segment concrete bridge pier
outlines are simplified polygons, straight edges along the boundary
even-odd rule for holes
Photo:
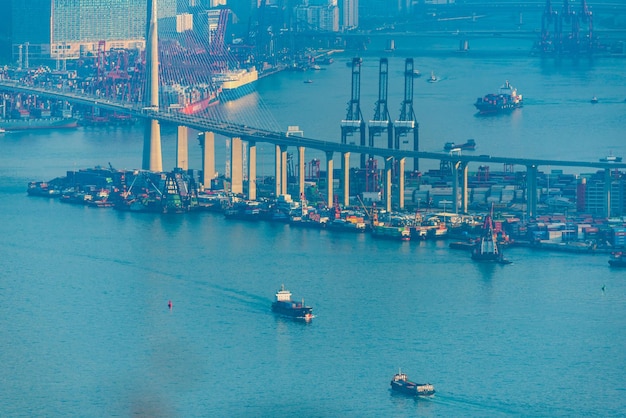
[[[177,139],[176,162],[176,167],[186,171],[188,170],[188,133],[189,129],[185,126],[179,125],[177,128]]]
[[[305,196],[305,171],[306,167],[305,154],[305,147],[301,146],[298,146],[298,172],[299,192],[299,196],[300,200],[303,200]]]
[[[469,163],[461,163],[462,177],[462,191],[461,189],[462,195],[461,197],[462,201],[462,212],[467,215],[468,211],[468,205],[469,201],[468,194],[468,173]]]
[[[332,207],[334,201],[333,190],[333,186],[334,182],[333,173],[334,168],[333,163],[333,151],[326,151],[326,156],[327,160],[326,164],[327,178],[327,206]]]
[[[281,149],[280,145],[275,145],[275,196],[277,197],[281,194],[282,188],[281,182],[282,180],[282,172],[281,168],[282,156]]]
[[[537,165],[527,165],[527,194],[526,198],[527,202],[527,215],[529,219],[535,218],[537,214],[537,179],[536,181],[537,173]]]
[[[231,176],[231,192],[237,194],[243,194],[243,173],[242,142],[241,138],[237,137],[233,137],[231,140],[230,172]]]
[[[257,155],[256,144],[253,140],[248,143],[248,153],[247,157],[248,163],[248,200],[256,200],[257,196],[256,184],[256,169],[257,171],[256,161]]]
[[[404,194],[405,188],[405,172],[406,158],[400,158],[398,161],[398,179],[399,201],[399,210],[403,210],[405,206]]]
[[[147,78],[148,86],[146,96],[147,102],[151,108],[159,109],[159,101],[158,68],[159,64],[158,55],[158,46],[157,7],[156,0],[150,0],[147,15],[148,27],[146,37],[146,56]],[[147,119],[145,123],[143,153],[142,169],[158,172],[162,172],[162,156],[160,130],[160,126],[158,120],[154,119]]]
[[[385,200],[385,208],[387,212],[391,212],[392,206],[392,175],[393,157],[385,157],[385,166],[384,170],[385,174],[384,180],[385,180],[384,186]]]
[[[280,190],[283,195],[287,193],[288,183],[288,175],[287,150],[287,146],[280,146],[281,166],[281,186]]]
[[[343,152],[342,155],[342,187],[343,203],[344,207],[349,206],[350,202],[349,203],[350,185],[350,166],[349,168],[350,160],[350,152]]]
[[[160,125],[157,119],[148,119],[145,123],[144,137],[143,156],[142,169],[157,172],[163,172],[162,161],[161,141],[160,132]]]
[[[612,187],[611,170],[610,168],[606,168],[604,174],[604,184],[605,206],[605,217],[608,218],[611,216],[611,191]]]
[[[468,164],[460,161],[453,163],[453,195],[452,197],[454,205],[454,213],[458,214],[460,206],[463,213],[467,213],[468,199]],[[462,177],[462,181],[460,182],[460,177]]]
[[[205,189],[212,189],[212,181],[215,177],[216,174],[215,169],[215,142],[214,133],[208,131],[201,134],[199,137],[202,149],[202,184]]]

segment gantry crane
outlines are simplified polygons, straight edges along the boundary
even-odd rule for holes
[[[539,43],[540,52],[547,53],[564,54],[562,53],[576,54],[583,52],[592,53],[595,48],[595,40],[593,34],[593,24],[592,13],[589,9],[585,0],[582,0],[580,12],[578,14],[571,8],[569,0],[564,0],[562,8],[560,13],[553,8],[550,0],[546,0],[546,3],[542,17],[542,22],[541,37]],[[581,40],[581,22],[587,24],[586,33]],[[569,33],[564,31],[564,25],[569,25]]]
[[[394,122],[395,149],[400,149],[400,139],[408,136],[409,132],[413,132],[413,151],[419,151],[419,125],[416,120],[413,104],[414,76],[414,65],[413,58],[407,58],[405,62],[404,79],[404,99],[401,106],[399,119]],[[419,159],[414,157],[414,171],[419,171]],[[402,142],[408,143],[408,139]]]
[[[393,149],[393,127],[389,113],[387,104],[388,92],[388,62],[387,58],[381,58],[379,65],[379,90],[378,99],[375,106],[375,111],[373,119],[369,121],[369,146],[374,148],[374,138],[386,131],[388,135],[388,148]]]
[[[352,136],[357,130],[360,134],[360,145],[365,147],[365,124],[360,107],[360,71],[362,62],[361,58],[355,57],[352,61],[352,76],[351,99],[348,103],[347,114],[346,119],[341,121],[341,143],[346,145],[348,136]],[[365,154],[361,154],[361,168],[365,168]]]

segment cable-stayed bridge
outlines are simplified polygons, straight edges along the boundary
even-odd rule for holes
[[[289,147],[298,149],[298,181],[300,194],[304,194],[305,166],[305,152],[307,148],[323,151],[326,156],[326,200],[330,205],[334,200],[333,179],[334,171],[333,160],[335,155],[341,155],[340,195],[344,205],[348,205],[350,193],[350,154],[355,154],[382,157],[385,161],[383,185],[387,211],[392,209],[392,170],[396,168],[397,176],[398,200],[393,206],[404,208],[404,178],[406,158],[447,161],[453,170],[454,188],[453,196],[459,196],[460,202],[453,206],[467,212],[467,176],[469,163],[522,165],[527,167],[527,198],[528,216],[533,217],[536,213],[537,170],[539,166],[586,167],[604,169],[607,174],[606,203],[607,214],[610,214],[610,173],[612,169],[626,168],[626,164],[513,158],[507,157],[461,155],[457,152],[443,153],[420,152],[416,144],[415,150],[401,150],[389,140],[389,148],[377,148],[362,141],[359,145],[292,135],[280,129],[270,110],[262,102],[255,108],[233,116],[218,105],[209,106],[198,113],[186,112],[187,98],[203,100],[202,94],[209,95],[221,88],[215,81],[215,75],[241,69],[242,57],[226,50],[220,40],[224,36],[217,33],[211,46],[192,31],[170,34],[158,32],[154,15],[149,19],[150,25],[145,53],[132,56],[125,51],[106,50],[105,45],[100,46],[84,83],[38,83],[36,79],[0,80],[3,89],[51,97],[107,111],[125,113],[145,121],[146,131],[142,168],[151,171],[162,171],[159,123],[167,122],[178,126],[177,166],[186,170],[188,134],[189,127],[203,133],[203,184],[209,187],[215,174],[214,147],[214,134],[223,135],[231,140],[230,168],[232,192],[243,193],[243,142],[247,142],[248,199],[256,200],[256,144],[265,142],[275,146],[275,195],[287,194],[287,151]],[[357,110],[352,121],[342,121],[364,134],[362,117]],[[389,125],[389,120],[374,120],[376,128]]]

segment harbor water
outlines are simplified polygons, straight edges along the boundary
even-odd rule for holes
[[[527,248],[512,248],[505,253],[511,265],[485,265],[472,262],[468,253],[450,250],[446,241],[377,241],[368,235],[295,228],[285,224],[226,220],[215,212],[163,216],[84,207],[26,195],[27,182],[63,176],[66,171],[99,165],[125,169],[140,168],[143,129],[139,126],[0,134],[0,249],[0,365],[0,416],[145,416],[370,417],[623,416],[626,406],[626,276],[623,270],[609,268],[606,255],[536,252]],[[555,62],[521,54],[450,54],[415,56],[415,67],[426,75],[433,71],[441,78],[438,84],[415,78],[415,105],[423,151],[440,151],[446,142],[475,138],[479,154],[596,161],[610,153],[625,156],[626,84],[623,58]],[[261,118],[283,128],[297,124],[308,137],[339,141],[339,125],[350,97],[350,54],[335,55],[335,63],[316,73],[281,73],[259,81],[256,93],[226,105],[224,111],[253,118],[253,107],[269,112]],[[473,104],[478,96],[495,91],[508,79],[524,97],[525,106],[511,114],[491,118],[477,117]],[[313,308],[316,317],[308,324],[275,317],[269,308],[281,284]],[[371,119],[378,89],[378,62],[384,47],[363,57],[361,106],[365,119]],[[394,55],[389,55],[390,112],[395,119],[402,99],[403,43],[396,38]],[[391,393],[390,380],[399,368],[414,381],[433,384],[437,392],[431,399],[416,399]],[[164,169],[174,168],[175,128],[163,127]],[[272,174],[273,146],[258,144],[260,174]],[[190,140],[189,167],[200,168],[200,149]],[[225,170],[225,140],[217,140],[217,170]],[[438,163],[423,161],[425,169]]]

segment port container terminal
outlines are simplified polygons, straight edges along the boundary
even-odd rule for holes
[[[177,168],[188,170],[188,137],[190,128],[201,132],[202,159],[201,182],[205,189],[209,189],[216,174],[215,163],[215,134],[231,138],[230,155],[231,193],[244,194],[244,171],[248,173],[247,198],[254,201],[257,197],[256,182],[257,165],[256,150],[257,143],[269,143],[275,147],[275,196],[287,194],[287,154],[289,148],[296,148],[298,157],[298,193],[304,195],[306,172],[306,148],[322,151],[326,157],[326,202],[335,202],[333,156],[341,154],[340,187],[338,194],[343,205],[348,206],[350,194],[350,156],[355,153],[361,156],[361,169],[365,168],[368,157],[380,157],[384,160],[383,179],[383,202],[389,212],[394,208],[405,209],[405,175],[395,175],[396,184],[392,185],[393,173],[418,172],[420,159],[436,160],[447,164],[452,170],[452,190],[454,212],[468,213],[468,171],[471,164],[499,164],[526,167],[526,215],[531,219],[537,215],[537,175],[539,167],[583,167],[604,170],[604,216],[611,217],[611,174],[613,170],[626,168],[626,163],[617,162],[548,160],[485,155],[464,155],[456,151],[441,153],[419,151],[418,125],[412,106],[413,95],[412,86],[413,71],[412,59],[407,59],[405,69],[405,94],[400,117],[394,123],[389,115],[386,102],[387,78],[386,60],[381,58],[379,72],[379,98],[373,120],[365,121],[360,110],[360,59],[354,58],[352,62],[352,93],[346,118],[341,120],[341,141],[332,141],[309,138],[298,135],[295,131],[280,132],[233,122],[186,114],[159,107],[159,88],[156,17],[154,12],[149,20],[146,60],[146,90],[143,103],[139,105],[57,88],[37,86],[22,81],[7,79],[0,80],[2,90],[40,95],[127,114],[143,120],[146,125],[142,164],[142,169],[155,172],[163,172],[160,137],[160,123],[168,123],[178,126],[176,156]],[[374,137],[385,133],[388,138],[388,148],[374,147]],[[400,149],[400,139],[413,135],[412,149]],[[412,171],[406,169],[406,159],[413,161]],[[247,143],[245,165],[243,156],[243,142]],[[366,144],[366,124],[369,129],[369,143]],[[348,138],[357,136],[357,143],[349,142]],[[392,193],[392,186],[397,187],[398,193]],[[156,9],[156,1],[151,8]]]

